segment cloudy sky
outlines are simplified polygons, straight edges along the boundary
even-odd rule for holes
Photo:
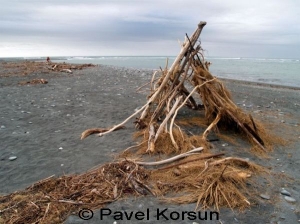
[[[202,45],[207,56],[240,57],[300,58],[300,0],[170,0],[61,0],[0,0],[0,57],[61,56],[136,55],[177,55],[180,49],[178,42],[183,40],[185,33],[191,34],[201,20],[208,22],[200,37]]]

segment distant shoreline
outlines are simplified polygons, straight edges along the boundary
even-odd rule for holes
[[[254,84],[258,86],[281,88],[289,88],[299,90],[300,88],[300,79],[297,74],[300,68],[300,63],[295,59],[265,59],[271,62],[265,62],[261,59],[258,58],[248,63],[236,62],[240,60],[236,58],[226,58],[222,59],[208,58],[208,60],[218,60],[218,62],[213,61],[211,69],[212,74],[223,80],[233,80],[241,83]],[[158,70],[166,65],[166,58],[169,58],[169,67],[172,63],[174,58],[173,56],[99,56],[81,57],[74,56],[70,57],[49,57],[55,63],[86,64],[90,64],[113,67],[123,69],[133,69],[149,71]],[[24,59],[20,57],[18,58],[0,58],[0,62],[13,62],[32,61],[41,62],[46,61],[46,57]],[[281,62],[281,60],[290,60],[293,62]],[[274,66],[278,66],[283,71],[277,72],[278,68]],[[266,68],[262,67],[265,63],[267,64]],[[272,60],[278,60],[276,63]],[[292,69],[290,63],[294,66]],[[261,66],[258,68],[253,68],[253,67]],[[261,69],[265,69],[262,72]],[[293,71],[289,71],[290,68]],[[249,73],[248,70],[252,70]],[[243,73],[243,76],[239,75]]]

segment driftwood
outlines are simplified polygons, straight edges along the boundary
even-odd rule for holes
[[[78,64],[58,63],[54,63],[50,61],[48,62],[34,61],[30,61],[24,60],[26,61],[10,62],[3,62],[2,64],[5,69],[0,71],[0,77],[19,76],[26,76],[32,74],[39,73],[37,74],[51,73],[64,72],[71,73],[75,70],[81,70],[89,67],[93,67],[96,65],[90,64]]]
[[[94,209],[103,207],[108,203],[130,196],[141,196],[149,194],[163,198],[162,200],[171,203],[196,203],[198,207],[204,208],[213,207],[218,210],[222,205],[231,208],[245,208],[251,205],[248,199],[253,193],[245,180],[255,174],[263,173],[264,169],[248,160],[231,156],[222,157],[229,152],[215,154],[210,152],[209,134],[223,125],[228,128],[238,127],[239,131],[244,134],[255,147],[262,151],[266,151],[269,145],[267,135],[262,126],[249,115],[244,112],[233,103],[229,92],[221,82],[209,72],[210,63],[205,61],[200,44],[195,46],[202,30],[207,22],[200,22],[195,32],[190,38],[186,34],[186,39],[179,54],[169,70],[167,65],[165,69],[154,73],[150,82],[150,93],[145,104],[122,122],[109,128],[95,128],[84,131],[81,136],[81,140],[92,134],[97,133],[102,136],[123,128],[126,123],[135,118],[136,136],[142,138],[139,144],[125,149],[118,162],[108,163],[94,168],[83,174],[65,176],[56,178],[52,176],[36,183],[24,190],[0,197],[0,222],[7,223],[62,223],[72,211],[76,213],[82,208]],[[205,122],[205,129],[201,135],[193,135],[184,128],[178,117],[183,106],[196,110],[205,109],[198,114]],[[141,161],[140,154],[153,155],[162,154],[171,155],[169,158],[152,162]],[[68,70],[73,68],[60,66],[49,61],[48,65],[50,71],[57,71]],[[192,124],[200,128],[200,123],[190,119]]]
[[[199,148],[194,149],[188,152],[184,153],[178,155],[165,160],[153,162],[135,162],[136,164],[146,166],[153,166],[162,165],[168,163],[173,162],[180,159],[188,156],[193,155],[197,153],[202,151],[203,149],[203,147],[199,147]]]
[[[145,129],[148,133],[148,147],[146,152],[155,152],[155,145],[160,137],[166,133],[169,135],[175,151],[181,151],[178,140],[174,136],[174,131],[178,130],[182,132],[179,126],[175,129],[174,125],[178,113],[181,108],[186,105],[194,109],[200,108],[195,99],[195,93],[199,94],[197,98],[201,101],[205,111],[205,118],[210,124],[202,135],[202,140],[207,141],[208,134],[217,127],[220,123],[230,127],[238,127],[247,137],[252,143],[258,146],[261,150],[266,151],[264,139],[261,135],[260,128],[254,121],[252,117],[248,115],[235,105],[231,99],[229,91],[225,87],[216,77],[212,76],[208,69],[210,64],[205,60],[201,51],[202,49],[200,45],[195,46],[201,32],[207,22],[200,22],[196,30],[190,38],[186,34],[186,39],[179,54],[170,68],[162,70],[159,78],[157,71],[154,73],[150,82],[150,93],[148,97],[148,101],[138,110],[121,123],[106,131],[99,134],[102,136],[109,133],[128,122],[131,118],[136,117],[135,125],[139,129]],[[191,150],[193,147],[191,143],[187,143]],[[187,86],[192,86],[191,93],[188,89]],[[163,118],[162,122],[159,121]]]

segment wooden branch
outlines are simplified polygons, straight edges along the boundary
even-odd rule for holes
[[[215,127],[220,120],[221,118],[221,113],[220,110],[215,119],[208,127],[204,132],[202,138],[203,140],[207,140],[207,136],[213,127]]]
[[[177,115],[179,110],[185,105],[187,101],[197,89],[206,84],[214,80],[215,80],[215,78],[210,80],[209,80],[201,84],[202,85],[197,85],[190,93],[182,103],[179,107],[178,106],[175,112],[174,111],[174,116],[172,118],[170,125],[170,129],[169,129],[170,131],[169,132],[171,133],[173,129],[173,127],[174,121]],[[173,139],[175,143],[174,136],[172,141],[173,143]],[[173,136],[173,134],[169,135],[172,136]],[[171,138],[172,140],[172,137]]]
[[[109,131],[110,129],[94,128],[90,129],[88,129],[84,131],[81,135],[81,140],[82,140],[89,136],[90,135],[97,133],[101,133]],[[124,126],[118,126],[118,127],[114,129],[114,131],[117,130],[123,129],[126,127]]]
[[[109,133],[114,131],[115,130],[119,128],[129,121],[129,120],[135,116],[143,110],[148,106],[149,106],[148,103],[146,104],[130,116],[122,122],[120,124],[116,125],[110,129],[104,132],[99,134],[100,137],[105,135]]]
[[[156,79],[155,80],[156,73],[159,71],[155,71],[152,76],[152,78],[150,84],[150,89],[151,93],[155,88],[155,85],[153,89],[153,83]]]
[[[255,132],[257,133],[257,128],[253,118],[250,113],[249,116],[253,126]]]
[[[166,117],[159,127],[155,136],[155,138],[154,142],[156,142],[160,134],[163,130],[168,121],[174,113],[174,112],[176,109],[182,98],[182,96],[181,96],[177,98],[176,99],[176,100],[172,108],[169,113],[168,113]]]
[[[158,80],[160,78],[156,78],[155,80],[155,76],[158,71],[155,71],[153,74],[151,81],[146,83],[145,84],[141,86],[136,89],[136,92],[139,92],[139,90],[148,85],[150,85],[150,92],[152,92],[153,88],[152,89],[153,82]]]
[[[154,152],[155,146],[155,129],[153,124],[154,123],[150,124],[149,129],[149,133],[148,146],[148,150],[147,148],[146,152]]]
[[[147,142],[147,140],[144,141],[139,144],[132,146],[129,147],[124,150],[123,152],[126,152],[134,148],[140,147],[141,145]]]
[[[252,135],[244,125],[244,124],[239,121],[239,119],[237,119],[229,110],[225,111],[231,116],[234,121],[238,124],[247,135],[251,137],[254,142],[264,151],[266,151],[265,147]]]
[[[200,160],[208,159],[217,157],[225,155],[225,153],[219,153],[217,154],[211,155],[199,157],[199,158],[192,159],[185,161],[179,162],[175,164],[170,165],[165,167],[159,168],[157,169],[160,170],[169,169],[174,167],[182,165],[187,163],[194,162]]]
[[[177,144],[173,135],[173,128],[174,120],[175,120],[174,116],[177,116],[177,112],[176,115],[175,113],[170,123],[170,128],[169,130],[170,138],[174,147],[178,150],[179,149],[178,144]]]
[[[135,162],[136,164],[144,166],[153,166],[160,165],[172,162],[185,157],[196,154],[202,151],[203,149],[203,147],[198,147],[200,148],[196,148],[185,153],[180,154],[176,156],[169,158],[168,159],[154,162]]]

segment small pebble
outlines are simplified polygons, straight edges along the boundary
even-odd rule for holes
[[[283,215],[282,214],[279,218],[283,220],[285,219],[285,216]]]
[[[296,199],[293,198],[289,196],[286,196],[284,197],[286,201],[292,203],[296,202]]]
[[[9,159],[11,161],[13,161],[17,159],[17,156],[10,156]]]
[[[227,145],[229,144],[225,143],[221,145],[224,147],[229,146]]]
[[[281,194],[287,196],[291,196],[291,193],[286,190],[284,188],[281,190]]]
[[[1,125],[1,129],[5,129],[6,127],[3,125]]]
[[[62,148],[64,147],[59,147],[60,150],[64,149]]]
[[[64,166],[64,164],[61,164],[61,166]]]
[[[260,194],[260,197],[267,200],[270,200],[270,196],[265,194]]]
[[[27,122],[30,124],[32,124],[32,122]]]

